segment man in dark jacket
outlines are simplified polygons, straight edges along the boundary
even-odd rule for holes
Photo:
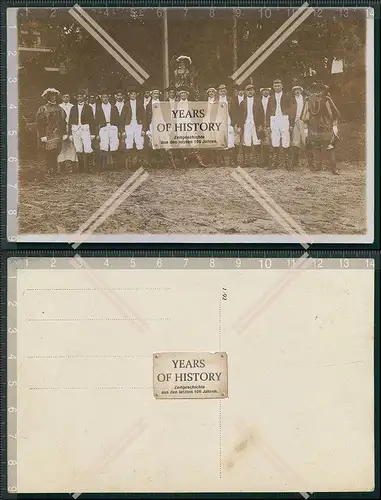
[[[270,158],[271,148],[271,139],[270,116],[270,109],[269,104],[271,89],[271,87],[262,87],[260,89],[261,95],[257,110],[258,130],[258,136],[261,140],[262,158],[262,163],[264,168],[269,168],[270,164],[269,162]]]
[[[283,85],[280,79],[273,80],[273,87],[274,93],[270,96],[269,105],[271,134],[271,138],[273,150],[272,167],[275,168],[279,167],[281,163],[280,152],[280,148],[282,147],[284,153],[286,170],[290,168],[290,155],[289,151],[290,145],[290,123],[289,119],[290,109],[290,98],[283,90]]]
[[[106,159],[109,165],[115,165],[115,155],[119,145],[119,136],[118,136],[120,121],[119,114],[117,108],[109,102],[109,94],[104,91],[101,94],[101,102],[96,111],[96,119],[97,135],[100,142],[101,165],[104,167],[106,163]]]
[[[259,104],[255,95],[254,87],[252,84],[248,84],[245,88],[245,97],[240,106],[240,121],[239,125],[243,133],[244,162],[244,166],[248,166],[251,162],[258,166],[260,165],[261,142],[258,133],[260,123],[259,120]]]
[[[137,99],[138,95],[137,89],[131,87],[129,90],[129,98],[125,103],[120,116],[120,120],[119,131],[124,142],[128,155],[128,162],[131,163],[132,159],[132,152],[135,147],[140,162],[142,163],[143,159],[141,154],[144,144],[144,137],[143,126],[145,111],[142,102]]]
[[[76,98],[78,102],[71,108],[69,118],[68,127],[70,135],[70,140],[72,140],[77,153],[78,159],[79,170],[83,171],[87,166],[88,155],[93,154],[92,144],[92,140],[95,136],[95,125],[93,113],[91,106],[85,103],[85,92],[81,90],[77,92]]]

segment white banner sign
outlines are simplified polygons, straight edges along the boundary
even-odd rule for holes
[[[225,103],[215,103],[183,101],[176,101],[174,102],[162,102],[153,105],[152,130],[152,145],[154,149],[222,149],[227,147],[228,121],[228,105]]]

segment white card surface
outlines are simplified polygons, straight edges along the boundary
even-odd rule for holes
[[[292,270],[282,269],[267,270],[89,269],[17,269],[17,418],[17,443],[17,492],[177,492],[368,491],[374,488],[373,366],[374,271],[351,269]],[[228,397],[212,399],[156,399],[153,384],[153,355],[157,353],[225,352],[228,358]]]

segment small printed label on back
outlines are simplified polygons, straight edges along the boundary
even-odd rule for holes
[[[219,399],[228,397],[227,356],[227,352],[162,352],[153,354],[153,379],[154,397],[158,399]]]

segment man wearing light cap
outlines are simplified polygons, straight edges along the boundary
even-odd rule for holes
[[[241,129],[243,129],[244,164],[244,166],[248,166],[253,161],[257,167],[260,163],[261,142],[257,133],[257,128],[259,124],[258,113],[258,104],[254,95],[255,93],[253,84],[248,84],[245,88],[245,98],[240,106],[241,114]]]
[[[293,97],[291,101],[290,112],[291,143],[292,157],[292,161],[291,165],[293,169],[299,167],[300,149],[305,147],[305,128],[304,123],[301,118],[301,116],[304,106],[305,100],[303,94],[303,88],[299,85],[295,85],[292,87]]]
[[[85,91],[81,90],[77,92],[77,103],[71,108],[68,123],[69,138],[73,141],[78,157],[78,162],[79,170],[82,171],[87,168],[89,155],[93,153],[91,140],[95,138],[95,123],[91,107],[85,103]]]
[[[129,99],[124,104],[120,117],[120,124],[119,131],[125,148],[128,154],[127,159],[128,163],[132,163],[132,152],[135,145],[136,152],[140,163],[143,162],[141,151],[143,150],[144,142],[143,122],[144,120],[144,108],[140,101],[137,100],[138,93],[136,87],[130,87],[129,92]]]
[[[143,125],[143,133],[148,137],[149,141],[149,146],[147,149],[147,156],[146,160],[148,164],[154,164],[156,165],[160,163],[162,159],[162,150],[153,148],[152,140],[153,126],[152,122],[153,116],[153,107],[156,105],[160,106],[160,101],[161,91],[159,88],[159,86],[153,85],[151,91],[151,98],[146,107],[145,118]]]
[[[273,156],[271,164],[272,169],[281,166],[280,150],[282,146],[284,152],[286,169],[290,169],[290,156],[289,152],[290,144],[290,123],[289,119],[290,109],[290,100],[287,94],[283,92],[283,85],[281,79],[274,79],[273,84],[274,93],[270,96],[269,104],[271,136],[271,140],[273,149]]]
[[[218,154],[219,163],[222,165],[224,162],[226,166],[230,166],[232,161],[231,154],[232,149],[234,152],[234,131],[235,117],[233,113],[231,100],[228,96],[227,92],[227,88],[225,84],[221,84],[218,88],[218,102],[227,104],[228,110],[227,135],[227,146],[220,156]]]
[[[205,116],[204,120],[206,123],[214,121],[214,116],[217,116],[217,109],[216,107],[218,102],[217,93],[217,89],[211,85],[206,89],[207,107]],[[218,164],[218,155],[215,149],[212,148],[207,152],[208,160],[211,164]],[[215,139],[213,131],[209,133],[212,140]]]
[[[258,136],[261,140],[261,144],[263,164],[263,168],[269,168],[269,163],[271,148],[271,138],[269,99],[270,100],[271,87],[261,87],[260,90],[261,96],[260,101],[258,107]]]
[[[111,166],[115,165],[115,156],[119,146],[119,135],[118,137],[120,119],[118,111],[115,105],[112,105],[109,101],[109,95],[105,90],[101,94],[101,104],[97,107],[96,121],[98,133],[98,138],[100,142],[101,161],[101,165],[103,168],[107,165]]]

